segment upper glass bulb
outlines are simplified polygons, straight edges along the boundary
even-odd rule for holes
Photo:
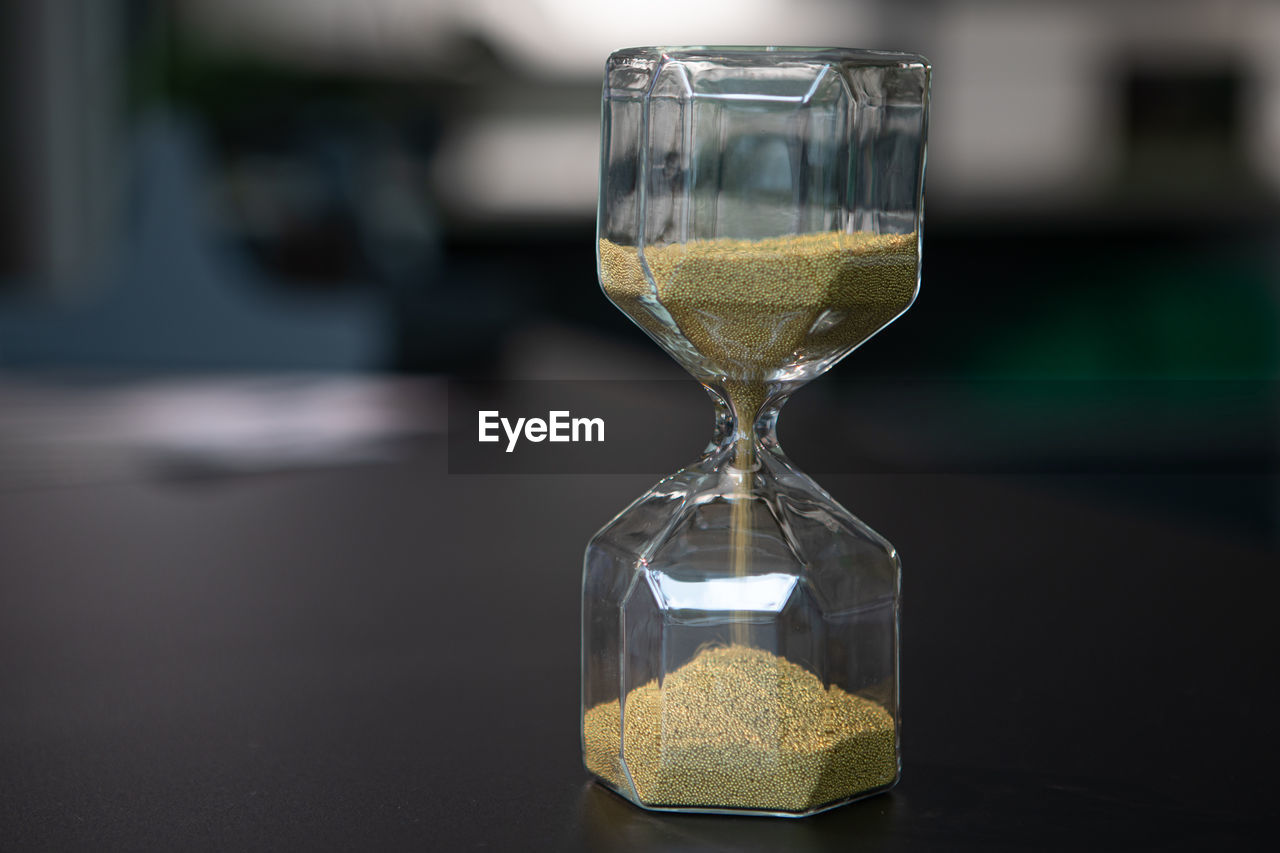
[[[601,283],[609,297],[698,379],[736,401],[739,418],[751,421],[769,396],[785,395],[820,373],[907,310],[918,291],[922,175],[929,65],[917,55],[842,49],[650,47],[619,51],[609,58],[605,75],[598,247]]]

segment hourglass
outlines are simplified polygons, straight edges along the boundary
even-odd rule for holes
[[[582,744],[585,765],[603,784],[642,807],[663,810],[802,816],[889,789],[899,778],[898,636],[900,565],[896,550],[789,461],[774,435],[779,410],[789,396],[902,314],[917,295],[929,64],[917,55],[844,49],[688,47],[627,49],[612,54],[605,68],[597,268],[606,295],[706,387],[716,409],[715,433],[700,459],[658,483],[601,529],[586,548],[583,585]]]

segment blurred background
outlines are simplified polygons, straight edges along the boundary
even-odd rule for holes
[[[630,830],[694,850],[695,823],[628,818],[586,783],[577,748],[580,556],[591,533],[657,479],[693,459],[709,437],[712,411],[694,383],[600,293],[593,261],[600,85],[606,55],[631,44],[825,44],[919,51],[933,62],[922,291],[912,310],[789,403],[779,433],[792,459],[904,554],[906,774],[898,792],[742,849],[833,849],[878,831],[948,849],[1036,849],[1196,845],[1196,835],[1268,814],[1274,800],[1274,616],[1280,509],[1280,5],[1271,0],[231,0],[11,0],[0,6],[0,840],[4,849],[468,848],[481,833],[513,850],[581,823],[612,838]],[[449,474],[448,409],[459,379],[604,379],[586,415],[643,419],[645,454],[612,448],[626,464],[552,475],[512,465],[506,476]],[[553,386],[524,386],[530,416]],[[542,849],[611,849],[565,841]]]
[[[822,43],[915,50],[934,61],[923,294],[911,312],[818,386],[814,406],[848,398],[864,419],[883,408],[849,387],[862,379],[1000,382],[957,402],[971,417],[935,405],[861,437],[876,447],[915,427],[901,461],[951,436],[936,464],[960,454],[963,464],[1129,465],[1136,457],[1248,473],[1273,465],[1280,331],[1280,7],[1266,0],[1085,2],[973,0],[757,0],[635,4],[496,0],[53,0],[5,4],[0,175],[0,427],[10,482],[89,477],[120,442],[251,466],[359,457],[371,440],[440,429],[441,389],[422,377],[623,378],[681,375],[597,290],[592,256],[600,81],[604,56],[619,46],[653,43]],[[1269,528],[1275,519],[1254,502],[1223,511]],[[1123,407],[1138,382],[1161,399]]]

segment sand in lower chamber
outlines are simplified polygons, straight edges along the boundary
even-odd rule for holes
[[[667,676],[661,689],[655,680],[632,690],[626,697],[625,761],[639,799],[651,806],[737,808],[774,811],[804,811],[893,783],[898,771],[894,721],[890,712],[877,702],[823,684],[815,674],[770,652],[739,645],[707,649]],[[626,792],[630,788],[619,764],[622,718],[617,700],[589,708],[582,721],[587,768]]]

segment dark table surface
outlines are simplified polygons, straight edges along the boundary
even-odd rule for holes
[[[443,439],[421,437],[389,459],[330,468],[228,476],[124,476],[0,489],[0,850],[740,850],[1243,849],[1274,831],[1276,733],[1275,674],[1276,540],[1221,517],[1222,497],[1275,493],[1272,473],[841,474],[818,477],[831,493],[897,545],[904,558],[903,779],[891,793],[801,821],[649,814],[591,784],[580,763],[577,728],[580,559],[590,534],[655,480],[651,475],[461,476],[447,473]],[[1134,496],[1171,494],[1182,499],[1146,501]]]

